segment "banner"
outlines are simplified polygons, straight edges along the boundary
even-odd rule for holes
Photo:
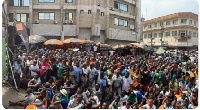
[[[15,22],[14,25],[18,34],[22,40],[25,46],[27,51],[29,51],[29,40],[27,32],[25,25],[21,22]]]

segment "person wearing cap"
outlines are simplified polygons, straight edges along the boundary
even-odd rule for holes
[[[65,109],[67,108],[69,100],[67,91],[65,89],[61,89],[63,90],[60,90],[60,95],[54,95],[54,96],[52,101],[54,101],[54,99],[57,101],[53,102],[53,104],[58,106],[61,105],[62,105],[62,108]]]

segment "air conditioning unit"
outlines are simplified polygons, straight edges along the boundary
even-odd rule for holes
[[[134,29],[134,25],[130,25],[130,29]]]
[[[97,6],[100,6],[100,2],[99,3],[98,1]]]
[[[35,24],[39,24],[39,20],[35,20],[34,22]]]
[[[63,23],[66,24],[68,23],[68,20],[64,20]]]
[[[57,24],[57,20],[54,20],[53,23],[56,24]]]
[[[72,24],[73,24],[73,20],[70,20],[69,23]]]
[[[114,11],[114,7],[110,7],[110,10]]]

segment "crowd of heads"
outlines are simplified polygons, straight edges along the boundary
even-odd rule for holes
[[[105,56],[103,56],[97,52],[91,51],[86,52],[82,51],[72,52],[74,51],[67,51],[62,49],[58,50],[41,49],[27,53],[20,52],[17,58],[13,63],[13,68],[17,84],[21,88],[28,88],[26,100],[22,105],[26,107],[28,105],[34,105],[38,108],[61,109],[71,108],[82,109],[127,109],[152,109],[157,108],[172,109],[195,109],[198,105],[198,59],[192,54],[186,55],[182,54],[174,56],[166,53],[162,55],[150,54],[147,51],[140,55],[136,54],[132,56],[123,56],[120,54],[116,54]],[[21,104],[9,101],[10,105],[19,105]]]

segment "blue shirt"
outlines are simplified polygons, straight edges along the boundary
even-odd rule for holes
[[[76,74],[76,81],[79,81],[80,77],[80,76],[82,73],[82,71],[79,67],[73,66],[73,68]]]
[[[102,94],[103,88],[105,85],[106,87],[106,80],[102,79],[100,79],[100,89]]]

